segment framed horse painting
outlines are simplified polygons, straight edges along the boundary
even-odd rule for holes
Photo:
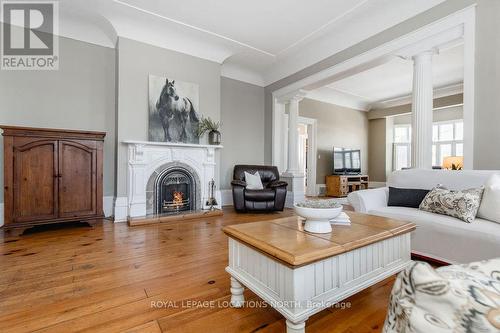
[[[149,78],[149,141],[164,142],[199,143],[198,129],[200,118],[198,113],[199,107],[199,88],[198,84],[179,81],[169,78],[150,75]]]

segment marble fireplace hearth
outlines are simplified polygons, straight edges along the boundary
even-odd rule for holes
[[[157,142],[135,141],[124,141],[128,146],[128,164],[127,197],[118,198],[115,207],[115,222],[122,222],[151,215],[166,214],[184,214],[209,208],[206,204],[209,197],[209,182],[216,177],[216,165],[215,152],[223,146]],[[220,191],[216,189],[215,198],[220,206],[221,200]]]

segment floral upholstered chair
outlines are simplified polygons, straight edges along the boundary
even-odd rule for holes
[[[423,333],[500,332],[500,258],[463,265],[453,265],[434,269],[426,263],[420,262],[414,262],[405,270],[398,275],[391,294],[388,312],[383,331],[387,333]]]

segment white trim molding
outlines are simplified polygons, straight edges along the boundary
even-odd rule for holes
[[[412,95],[411,94],[405,95],[373,103],[371,106],[371,109],[381,109],[410,104],[412,100]],[[462,82],[458,83],[440,87],[434,88],[433,93],[433,98],[435,99],[455,95],[463,93],[463,83]],[[439,108],[434,108],[435,110]]]
[[[299,116],[299,123],[307,126],[308,141],[307,152],[307,164],[306,175],[307,184],[310,184],[306,188],[306,195],[311,196],[317,196],[319,192],[318,192],[316,188],[316,184],[317,176],[316,178],[317,168],[317,130],[318,126],[317,123],[317,119]]]
[[[232,189],[225,189],[220,191],[221,193],[221,206],[233,206],[233,202]]]
[[[128,200],[126,196],[124,197],[116,197],[114,205],[114,222],[127,222],[128,212]]]

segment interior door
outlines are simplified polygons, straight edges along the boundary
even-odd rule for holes
[[[96,214],[96,149],[85,142],[78,141],[59,140],[59,217],[66,218],[83,217],[87,215],[91,215]]]
[[[13,222],[20,222],[55,219],[58,215],[58,189],[57,185],[58,165],[57,157],[58,141],[50,140],[27,138],[17,138],[14,145],[13,178],[14,193],[13,204]]]

